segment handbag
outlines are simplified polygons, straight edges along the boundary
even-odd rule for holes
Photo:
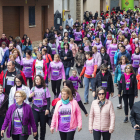
[[[23,124],[20,117],[18,110],[17,109],[18,115],[18,116],[22,125],[22,134],[24,134],[28,135],[28,126],[27,125],[23,125]]]

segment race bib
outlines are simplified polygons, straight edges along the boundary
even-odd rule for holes
[[[130,79],[126,81],[126,89],[129,89],[130,85]]]
[[[106,88],[107,86],[107,81],[102,81],[102,86]]]
[[[115,55],[115,51],[111,51],[111,54],[114,55]]]
[[[41,99],[37,98],[39,99],[34,99],[34,104],[37,105],[43,105],[43,99]]]
[[[15,86],[14,85],[14,79],[12,78],[8,78],[7,81],[7,85]]]
[[[42,75],[40,76],[44,77],[44,73],[42,69],[36,69],[36,75]]]
[[[62,123],[70,123],[71,116],[69,115],[64,115],[60,118],[62,118],[61,122],[62,120]]]
[[[31,67],[25,67],[25,72],[31,72],[32,71]]]
[[[16,121],[14,118],[14,127],[17,128],[21,128],[22,126],[20,119],[16,119]]]
[[[133,60],[133,65],[139,65],[139,60]]]
[[[54,76],[59,76],[59,71],[53,71],[52,74]]]
[[[77,86],[77,81],[73,81],[72,80],[73,86]]]

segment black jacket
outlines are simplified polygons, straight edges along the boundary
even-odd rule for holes
[[[128,94],[134,94],[134,96],[138,96],[137,84],[136,75],[134,74],[133,73],[130,77],[130,86],[128,92]],[[121,92],[123,92],[123,94],[127,94],[126,91],[126,83],[124,73],[121,77],[120,81],[123,81],[119,83],[119,93],[121,96]]]
[[[140,127],[140,100],[139,102],[135,102],[135,103],[132,108],[130,115],[131,115],[130,118],[131,123],[133,128],[134,128],[134,127],[137,123]],[[139,139],[140,139],[140,138],[139,137]]]
[[[110,93],[114,93],[114,87],[111,73],[108,71],[107,71],[104,76],[108,77],[107,78],[107,89],[106,90]],[[93,85],[93,91],[96,91],[96,87],[99,88],[97,87],[102,86],[102,78],[101,80],[102,75],[101,71],[99,71],[96,76],[95,81]]]
[[[68,50],[67,54],[66,54],[64,49],[63,49],[60,54],[60,57],[65,68],[66,67],[71,67],[71,61],[73,57],[72,52],[70,49]],[[64,57],[67,57],[66,61],[65,59],[64,61]]]
[[[104,54],[106,55],[101,54],[102,61],[101,64],[106,63],[104,64],[110,65],[111,68],[111,64],[109,55],[106,53]]]
[[[7,94],[5,92],[4,94],[5,96],[3,101],[0,107],[0,116],[5,116],[8,109],[8,102],[9,98]]]

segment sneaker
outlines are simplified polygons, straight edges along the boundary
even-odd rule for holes
[[[89,104],[89,102],[85,102],[84,104],[87,105],[85,104]]]
[[[92,87],[90,87],[89,90],[92,91]]]
[[[82,86],[81,84],[79,88],[83,88],[83,84]]]
[[[70,68],[73,70],[73,67]]]
[[[118,109],[122,109],[122,105],[120,103],[117,107]]]
[[[124,123],[127,123],[128,121],[128,117],[125,117]]]

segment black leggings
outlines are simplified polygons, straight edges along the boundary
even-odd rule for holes
[[[128,101],[129,99],[129,103],[130,111],[132,109],[134,102],[134,98],[135,98],[134,94],[123,94],[124,106],[125,115],[128,115]]]
[[[0,130],[1,130],[5,117],[4,116],[0,116]],[[0,139],[1,140],[1,139],[2,138],[0,134]]]
[[[15,135],[12,134],[12,139],[15,140],[27,140],[29,136],[30,135],[26,135],[22,136],[21,134]]]
[[[59,131],[61,139],[62,140],[73,140],[74,139],[75,131],[67,132],[63,132]]]
[[[25,79],[29,80],[29,84],[30,90],[33,86],[33,83],[32,78],[27,78]]]
[[[122,98],[124,97],[121,96],[117,98],[119,98],[119,104],[122,104]],[[118,80],[118,86],[120,83]],[[118,87],[118,93],[119,91],[119,86]]]
[[[103,136],[103,140],[110,140],[111,136],[111,133],[107,132],[102,132],[93,130],[93,136],[94,140],[101,140],[101,134]]]
[[[38,122],[40,122],[40,140],[44,140],[45,139],[46,127],[46,120],[45,111],[39,112],[33,109],[32,108],[34,118],[36,125],[36,126],[38,130]],[[34,138],[34,139],[38,140],[38,132],[37,130],[37,134]]]
[[[51,80],[52,88],[52,90],[55,96],[56,95],[58,97],[60,93],[60,91],[61,83],[62,79],[57,80],[55,81],[56,80]],[[57,91],[56,92],[56,90],[57,90]]]

